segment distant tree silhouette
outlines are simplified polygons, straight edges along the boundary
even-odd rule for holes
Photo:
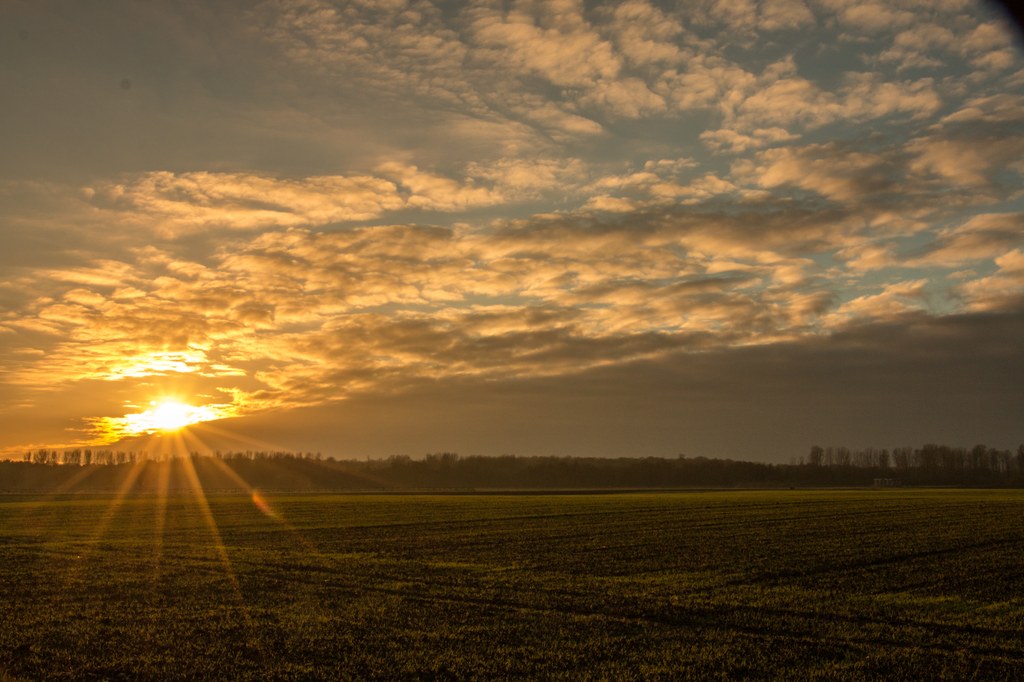
[[[187,457],[215,489],[233,489],[240,479],[224,478],[223,468],[208,466],[210,457],[221,459],[251,486],[263,489],[327,490],[366,489],[583,488],[633,488],[871,485],[874,479],[895,481],[902,485],[1024,485],[1024,443],[1015,452],[978,445],[970,449],[928,443],[918,448],[866,449],[814,445],[806,457],[785,465],[700,457],[593,458],[497,456],[462,456],[453,452],[428,453],[418,460],[404,454],[376,460],[338,460],[313,452],[267,451],[220,452],[210,455],[193,452]],[[174,465],[166,456],[150,457],[146,452],[82,449],[52,450],[43,448],[25,453],[21,462],[0,462],[0,490],[51,489],[72,476],[74,468],[93,467],[89,485],[115,491],[132,466],[141,465],[136,486],[149,491],[155,484],[157,467]]]

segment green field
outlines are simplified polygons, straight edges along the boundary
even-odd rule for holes
[[[245,495],[200,497],[181,492],[163,501],[159,496],[0,496],[0,679],[109,678],[336,678],[449,677],[776,679],[1024,679],[1024,491],[864,490],[530,495],[273,495],[263,510]]]

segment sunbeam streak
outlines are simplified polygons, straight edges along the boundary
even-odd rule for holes
[[[108,530],[118,513],[122,511],[125,499],[131,491],[136,481],[146,466],[145,461],[137,461],[132,464],[102,516],[93,528],[91,533],[81,550],[80,561],[66,574],[66,585],[71,586],[79,576],[89,558],[98,551],[99,542],[106,536]]]
[[[250,484],[232,468],[218,457],[213,457],[208,459],[236,485],[247,491],[255,508],[265,516],[280,524],[294,536],[300,544],[313,554],[319,554],[317,548],[303,536],[300,531],[284,519],[282,515],[278,513],[260,491]],[[198,445],[205,446],[199,435],[189,431],[185,436],[194,438]]]
[[[227,577],[231,583],[238,598],[242,601],[239,585],[236,576],[213,513],[191,457],[183,457],[178,461],[182,467],[190,484],[190,491],[196,504],[198,505],[211,537],[214,549],[221,563]]]
[[[258,639],[255,634],[252,620],[247,606],[235,571],[223,540],[214,515],[193,462],[193,458],[186,456],[179,460],[190,483],[190,488],[194,501],[199,507],[201,514],[204,519],[213,542],[213,546],[223,569],[224,573],[230,584],[234,598],[243,616],[249,642],[254,645]]]

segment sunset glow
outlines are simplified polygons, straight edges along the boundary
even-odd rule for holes
[[[140,433],[144,433],[157,430],[162,431],[174,431],[194,423],[216,419],[217,415],[213,410],[203,407],[197,407],[174,401],[166,400],[154,404],[151,409],[139,414],[126,416],[130,430]]]
[[[150,408],[140,412],[126,414],[122,417],[104,417],[97,420],[97,430],[104,436],[103,440],[108,441],[116,440],[121,438],[160,433],[172,433],[188,426],[232,416],[229,407],[221,405],[194,406],[174,399],[162,399],[150,402]]]
[[[1024,668],[1020,558],[1024,547],[1024,23],[1021,0],[112,0],[0,0],[0,679],[660,679],[1016,679]]]
[[[287,0],[240,5],[114,2],[114,8],[23,2],[5,8],[3,150],[0,160],[0,455],[22,456],[25,448],[106,443],[233,415],[247,438],[342,456],[381,456],[437,448],[489,454],[672,455],[681,452],[786,461],[815,441],[879,445],[931,441],[1016,447],[1024,396],[1012,378],[1023,372],[1024,284],[1024,62],[1019,31],[992,3],[962,0],[859,2],[844,0],[474,2]],[[146,404],[166,392],[178,403]],[[210,434],[209,447],[235,447]]]

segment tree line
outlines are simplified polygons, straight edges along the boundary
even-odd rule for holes
[[[139,462],[171,460],[182,456],[163,453],[150,453],[146,451],[129,451],[104,449],[78,448],[61,450],[44,448],[27,452],[23,456],[23,462],[36,464],[81,466],[134,464]],[[226,460],[233,459],[298,459],[323,460],[322,453],[282,451],[250,451],[240,452],[223,452],[217,451],[210,453],[191,452],[187,455],[192,458],[213,457]]]
[[[916,448],[907,446],[889,449],[869,448],[855,450],[845,447],[830,447],[812,446],[807,455],[794,458],[790,463],[790,473],[803,480],[839,484],[848,483],[856,485],[866,484],[866,475],[873,477],[873,481],[889,485],[963,485],[986,486],[1024,486],[1024,443],[1014,451],[989,447],[980,444],[970,448],[943,445],[931,443]]]
[[[981,446],[962,448],[929,444],[916,448],[850,450],[845,447],[815,447],[786,465],[679,455],[674,458],[604,458],[496,456],[462,456],[453,452],[430,453],[418,459],[400,454],[383,459],[341,460],[309,452],[263,451],[192,453],[188,457],[205,489],[238,490],[240,480],[252,487],[270,490],[405,490],[665,488],[728,487],[869,486],[879,482],[898,485],[1024,486],[1024,444],[1014,452]],[[119,489],[125,480],[138,490],[148,490],[164,479],[155,473],[164,465],[183,473],[184,459],[141,453],[83,449],[66,451],[40,450],[29,454],[23,462],[0,462],[0,490],[42,490],[59,486],[84,467],[88,474],[81,484],[84,489]],[[191,478],[183,474],[174,480],[184,487],[191,485]]]
[[[972,472],[1016,477],[1024,473],[1024,443],[1014,452],[979,445],[969,448],[932,444],[927,444],[920,448],[901,447],[890,450],[871,448],[853,451],[845,447],[827,447],[813,446],[806,458],[801,458],[797,463],[817,467],[853,467],[906,472],[914,471],[930,473],[942,472],[953,474]]]

